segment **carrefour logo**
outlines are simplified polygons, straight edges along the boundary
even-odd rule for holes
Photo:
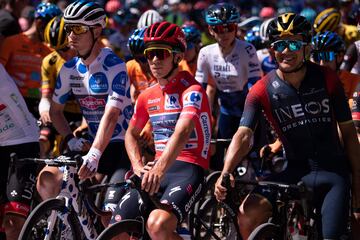
[[[166,94],[165,97],[165,110],[167,110],[180,109],[181,107],[179,101],[179,95],[177,94]]]
[[[202,93],[197,91],[193,91],[186,93],[183,100],[183,106],[186,107],[194,107],[198,109],[202,108],[201,107],[202,101]]]
[[[95,93],[106,93],[108,90],[108,83],[106,75],[103,73],[99,72],[94,74],[90,77],[89,84],[89,86],[92,92],[93,91]]]

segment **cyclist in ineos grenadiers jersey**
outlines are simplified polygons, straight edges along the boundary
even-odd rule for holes
[[[77,50],[77,56],[64,64],[58,76],[50,110],[50,116],[57,131],[64,136],[70,151],[85,151],[90,147],[88,142],[81,138],[75,138],[63,114],[64,105],[69,95],[73,94],[78,102],[84,117],[87,123],[92,144],[90,150],[83,158],[83,164],[78,173],[80,180],[95,176],[99,181],[104,174],[111,177],[110,181],[122,181],[124,176],[130,165],[124,146],[124,135],[133,112],[130,97],[130,90],[129,83],[124,62],[113,53],[111,49],[101,47],[99,40],[101,33],[106,23],[106,16],[102,7],[92,1],[78,0],[69,5],[64,12],[65,31],[68,35],[69,44]],[[47,167],[39,176],[39,191],[44,199],[56,195],[59,190],[58,177],[60,173],[57,169]],[[118,189],[108,190],[105,201],[105,209],[112,210],[121,196]]]
[[[349,162],[351,166],[354,216],[359,220],[360,195],[360,149],[354,125],[342,85],[336,73],[330,69],[312,63],[305,60],[310,51],[308,44],[311,38],[311,24],[303,17],[293,13],[284,13],[269,24],[269,35],[272,43],[271,48],[279,65],[278,69],[269,73],[254,85],[247,96],[244,113],[238,130],[234,136],[226,155],[224,169],[215,186],[215,194],[218,200],[223,200],[226,195],[226,188],[221,186],[222,177],[224,173],[231,173],[237,165],[250,149],[254,130],[263,110],[282,143],[288,162],[287,169],[280,173],[269,177],[268,180],[295,184],[301,180],[309,188],[313,190],[312,201],[321,216],[318,223],[321,227],[323,239],[339,239],[345,233],[348,220],[350,188],[349,175]],[[254,228],[267,220],[276,209],[276,197],[266,189],[258,188],[249,195],[239,208],[238,220],[242,237],[246,239]],[[338,126],[341,134],[339,138]]]
[[[26,104],[14,81],[9,75],[0,63],[0,157],[1,161],[0,184],[1,197],[0,206],[0,238],[3,239],[17,239],[26,218],[30,210],[30,205],[36,180],[36,164],[18,164],[8,177],[8,172],[11,153],[16,153],[19,158],[28,157],[39,157],[39,145],[38,141],[39,137],[39,130],[36,123],[36,120],[27,108]],[[2,234],[6,231],[6,238]]]
[[[185,36],[181,28],[174,24],[168,22],[154,23],[146,30],[144,38],[145,44],[145,55],[153,75],[159,83],[146,89],[138,97],[134,113],[125,137],[126,148],[135,174],[142,176],[142,188],[151,195],[159,193],[161,202],[172,206],[172,211],[167,211],[159,209],[152,210],[146,223],[146,227],[151,239],[179,239],[178,233],[174,232],[177,226],[186,216],[198,197],[203,186],[204,176],[204,170],[208,167],[211,132],[209,105],[205,91],[189,72],[179,70],[178,64],[183,57],[186,47]],[[126,219],[132,219],[141,216],[137,190],[130,190],[121,200],[112,218],[111,223]],[[156,154],[155,161],[144,165],[142,161],[138,142],[139,134],[149,119],[153,130]],[[125,239],[129,236],[121,235],[118,239]]]
[[[255,46],[236,38],[237,21],[238,23],[240,16],[235,6],[227,3],[219,3],[209,7],[206,12],[206,20],[210,34],[216,39],[217,43],[206,46],[200,50],[198,58],[196,75],[195,77],[197,81],[206,86],[206,91],[210,102],[210,106],[213,107],[215,99],[215,93],[217,93],[220,100],[220,114],[218,122],[218,129],[217,138],[231,138],[235,132],[242,116],[245,99],[249,89],[261,76],[261,71],[259,61],[257,57]],[[221,169],[223,164],[223,155],[224,149],[217,149],[217,154],[216,161],[211,168],[217,169]]]

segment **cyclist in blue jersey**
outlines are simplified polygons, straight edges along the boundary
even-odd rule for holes
[[[221,3],[210,6],[206,11],[205,18],[210,33],[215,39],[217,43],[206,46],[200,50],[197,65],[196,80],[206,86],[206,91],[210,102],[211,108],[214,104],[216,92],[220,100],[220,114],[218,122],[218,129],[217,138],[231,138],[236,131],[238,125],[242,114],[246,96],[250,87],[261,77],[261,70],[255,47],[249,43],[236,38],[237,23],[241,17],[235,6],[227,3]],[[223,153],[224,149],[217,149],[218,156],[212,168],[217,169],[221,169],[223,162]]]
[[[59,133],[64,137],[70,151],[85,151],[91,148],[83,158],[83,163],[78,173],[81,180],[95,176],[98,181],[104,175],[112,176],[111,181],[122,181],[126,172],[131,166],[125,150],[124,139],[125,132],[132,114],[132,107],[130,97],[130,89],[125,64],[110,48],[102,48],[99,40],[102,30],[106,24],[106,16],[103,8],[93,2],[82,0],[78,0],[69,5],[64,12],[65,31],[68,35],[69,45],[77,50],[77,56],[64,64],[58,76],[52,104],[50,110],[50,115],[54,125]],[[91,144],[85,140],[74,136],[63,114],[64,105],[70,93],[74,95],[80,106],[83,115],[88,125]],[[56,196],[60,187],[59,180],[61,175],[58,169],[47,167],[39,174],[39,192],[43,198]],[[105,207],[108,211],[114,208],[121,195],[116,189],[108,190],[105,201]]]
[[[269,32],[271,48],[280,67],[269,73],[254,85],[247,96],[243,116],[238,129],[232,140],[225,158],[225,163],[222,173],[215,186],[215,195],[219,201],[225,199],[227,189],[221,186],[222,174],[232,172],[251,147],[252,143],[253,132],[263,111],[282,142],[288,162],[287,168],[282,172],[269,177],[267,180],[296,184],[300,180],[304,182],[305,186],[313,190],[313,204],[319,210],[320,216],[318,224],[322,231],[322,239],[339,239],[346,231],[349,209],[350,186],[352,190],[354,214],[359,221],[360,217],[360,149],[354,125],[343,88],[336,72],[328,68],[306,61],[306,57],[310,54],[311,24],[303,17],[293,13],[286,13],[279,16],[269,24]],[[238,220],[243,238],[246,239],[254,228],[267,220],[276,209],[275,196],[265,189],[257,188],[246,199],[241,205]],[[349,181],[350,168],[352,176],[352,187]],[[341,133],[340,138],[337,127]]]

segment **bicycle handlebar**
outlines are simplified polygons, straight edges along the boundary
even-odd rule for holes
[[[59,166],[57,167],[65,166],[69,166],[80,167],[82,163],[82,159],[81,155],[78,154],[74,157],[60,156],[56,158],[50,159],[52,158],[19,158],[18,160],[16,153],[11,153],[10,158],[11,156],[11,162],[14,163],[40,163],[44,163],[48,165],[49,166]]]

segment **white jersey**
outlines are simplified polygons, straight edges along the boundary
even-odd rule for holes
[[[0,64],[0,146],[7,146],[33,142],[38,142],[39,136],[39,129],[36,123],[36,120],[33,116],[29,111],[25,102],[16,85],[13,80],[9,75],[4,68],[2,64]]]
[[[76,57],[64,64],[57,79],[55,91],[53,97],[53,101],[64,105],[70,93],[74,95],[80,106],[82,113],[86,120],[88,125],[90,136],[94,138],[98,129],[100,121],[105,111],[105,106],[115,107],[121,110],[111,141],[124,140],[124,135],[133,112],[130,96],[130,87],[128,77],[126,71],[125,63],[108,48],[103,48],[98,56],[88,67],[82,62],[81,58]]]
[[[359,40],[355,42],[354,42],[357,52],[357,62],[356,62],[351,70],[351,73],[358,74],[360,74],[360,40]]]
[[[255,47],[251,44],[241,40],[235,39],[235,46],[229,54],[225,56],[222,55],[219,45],[217,43],[206,46],[200,50],[197,65],[196,80],[202,84],[207,84],[210,76],[214,79],[216,87],[219,93],[219,97],[221,102],[221,111],[230,114],[241,115],[248,90],[255,82],[261,78],[261,73],[260,66]]]

